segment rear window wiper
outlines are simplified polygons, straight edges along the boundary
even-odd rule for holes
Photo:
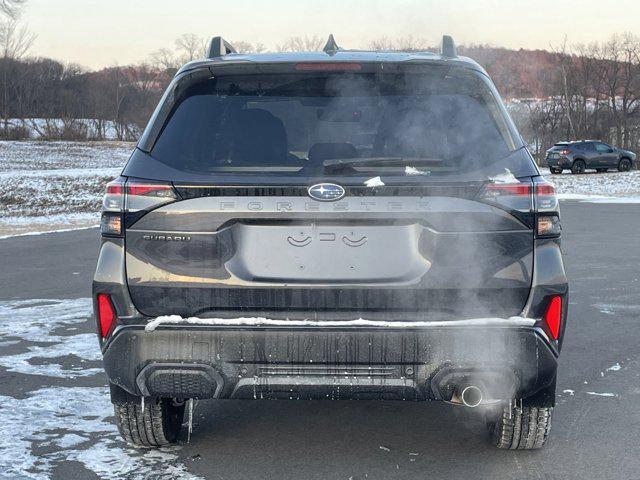
[[[324,160],[322,164],[326,170],[338,170],[346,168],[364,166],[391,167],[416,166],[425,166],[438,167],[443,165],[443,159],[416,157],[356,157],[354,158],[341,158]]]

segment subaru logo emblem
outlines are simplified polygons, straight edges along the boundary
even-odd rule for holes
[[[308,188],[308,195],[313,198],[320,201],[335,201],[339,200],[345,196],[345,189],[337,184],[327,183],[321,183],[312,186]]]

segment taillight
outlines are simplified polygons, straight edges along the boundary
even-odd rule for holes
[[[105,195],[103,199],[103,211],[116,212],[120,212],[124,210],[124,191],[126,180],[124,177],[120,177],[107,184]]]
[[[554,340],[558,340],[559,335],[561,326],[562,312],[562,296],[552,296],[547,308],[546,312],[544,316],[544,322],[546,323],[548,330],[550,334]]]
[[[111,332],[117,319],[117,315],[109,295],[102,293],[97,294],[98,318],[98,324],[101,337],[103,339],[107,338]]]
[[[489,183],[485,184],[482,190],[479,194],[479,199],[486,202],[496,204],[510,211],[531,212],[533,207],[532,190],[532,182],[495,183]]]
[[[559,214],[559,205],[554,185],[539,177],[533,180],[515,181],[500,183],[488,183],[484,185],[478,196],[479,200],[492,204],[511,212],[529,226],[535,229],[536,236],[541,238],[558,237],[561,233],[561,226]],[[535,224],[532,222],[535,215]]]
[[[151,209],[176,200],[177,196],[171,184],[119,177],[107,185],[103,203],[101,223],[101,233],[106,236],[122,236],[124,232],[123,215],[127,212],[138,212]]]

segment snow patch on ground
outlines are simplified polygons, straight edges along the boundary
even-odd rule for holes
[[[6,394],[0,394],[0,478],[49,479],[55,466],[71,461],[79,462],[88,470],[105,479],[190,479],[197,478],[189,473],[178,457],[179,447],[157,450],[136,449],[126,444],[119,436],[112,416],[113,411],[107,386],[79,387],[80,377],[89,377],[102,373],[102,368],[77,366],[64,369],[60,364],[61,357],[77,356],[82,361],[99,361],[100,353],[96,335],[92,333],[77,333],[84,322],[92,321],[91,298],[71,300],[21,300],[0,302],[0,348],[20,349],[22,353],[0,355],[0,366],[24,375],[34,374],[55,377],[56,386],[45,386],[27,394],[27,398],[15,398]]]
[[[118,176],[133,149],[133,144],[120,142],[44,142],[30,141],[24,142],[0,141],[0,181],[3,187],[0,193],[0,238],[27,233],[82,228],[98,225],[101,200],[106,182]]]
[[[27,374],[64,378],[72,378],[92,376],[101,372],[101,368],[83,366],[87,362],[97,362],[102,360],[96,334],[86,333],[69,335],[69,328],[86,322],[91,316],[91,299],[77,299],[64,301],[36,300],[0,302],[0,338],[20,343],[24,342],[24,351],[20,353],[0,356],[0,365],[9,371]],[[57,359],[71,355],[79,359],[78,365],[62,366]]]
[[[17,399],[7,396],[0,396],[0,469],[2,478],[23,478],[48,479],[55,465],[70,461],[77,461],[103,479],[144,478],[188,479],[193,478],[179,462],[176,453],[179,447],[154,451],[133,448],[121,441],[111,416],[113,409],[109,399],[109,389],[105,387],[47,387],[31,393],[27,399]]]
[[[640,171],[636,170],[628,172],[590,173],[575,175],[567,172],[559,175],[551,175],[548,168],[541,168],[541,172],[555,187],[559,198],[566,200],[575,200],[599,203],[640,203]]]
[[[604,397],[617,397],[617,395],[613,393],[607,392],[594,392],[590,391],[585,393],[589,394],[588,395]]]
[[[607,368],[607,371],[617,371],[621,370],[622,367],[621,366],[619,363],[617,363],[611,366],[612,367]]]

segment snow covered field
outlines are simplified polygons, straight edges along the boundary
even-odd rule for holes
[[[29,142],[0,142],[0,237],[28,233],[88,227],[99,224],[99,211],[105,184],[118,175],[133,149],[133,144],[118,142]]]
[[[100,206],[105,184],[118,175],[133,149],[133,143],[115,142],[41,142],[37,141],[17,142],[0,141],[0,224],[0,238],[15,235],[98,226]],[[640,170],[625,173],[613,172],[604,174],[590,173],[575,176],[568,173],[560,175],[550,175],[547,169],[542,172],[554,183],[561,199],[614,203],[623,202],[640,203]]]
[[[82,478],[96,477],[107,479],[137,478],[142,479],[194,479],[177,457],[178,447],[156,450],[137,449],[127,445],[118,434],[112,417],[113,411],[105,378],[101,365],[101,357],[96,335],[90,332],[94,329],[90,298],[67,300],[21,300],[0,302],[0,365],[5,371],[34,376],[39,379],[36,389],[25,392],[18,388],[15,394],[0,396],[0,479],[49,479],[54,470],[69,461],[78,463],[88,471]]]
[[[558,175],[551,175],[548,169],[544,168],[540,171],[553,183],[560,198],[566,200],[577,200],[601,203],[640,203],[640,170],[635,170],[623,173],[615,171],[604,173],[587,172],[581,175],[574,175],[568,172]]]

